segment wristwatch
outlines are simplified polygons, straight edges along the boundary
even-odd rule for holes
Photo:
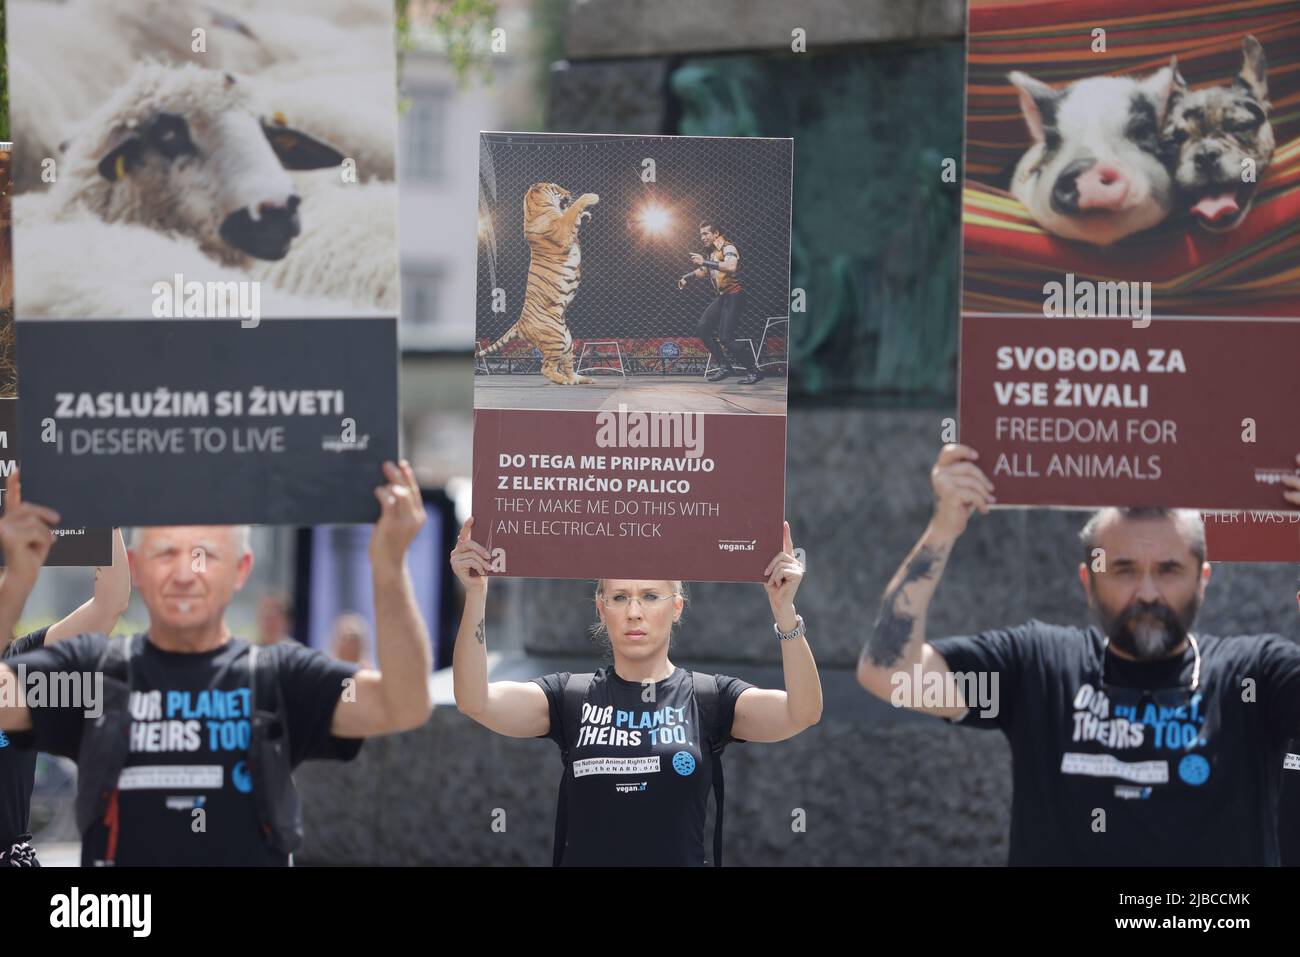
[[[779,640],[783,641],[794,640],[803,637],[805,633],[805,625],[801,615],[796,614],[796,626],[792,631],[785,633],[781,631],[778,624],[774,622],[774,630]]]

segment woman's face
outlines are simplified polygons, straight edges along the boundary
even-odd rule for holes
[[[625,580],[604,580],[602,594],[596,601],[598,613],[607,630],[615,655],[629,659],[642,660],[665,654],[669,643],[673,623],[679,619],[684,605],[682,597],[674,592],[673,583],[668,581]]]

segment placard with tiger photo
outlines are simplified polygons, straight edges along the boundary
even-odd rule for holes
[[[793,142],[789,139],[485,133],[480,138],[475,389],[474,503],[476,523],[502,574],[547,577],[683,577],[705,580],[757,580],[782,539]]]

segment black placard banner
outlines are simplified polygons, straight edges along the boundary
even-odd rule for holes
[[[11,216],[11,143],[0,143],[0,484],[20,465],[18,449],[17,367],[15,360],[14,336]],[[56,531],[57,538],[45,561],[46,566],[94,566],[110,564],[112,560],[111,528],[92,528],[61,526]],[[5,505],[3,488],[0,488],[0,514]],[[0,566],[4,565],[4,556],[0,551]]]
[[[96,566],[112,564],[111,528],[90,528],[63,525],[56,529],[57,538],[45,562],[46,566]],[[0,447],[0,468],[6,474],[20,463],[18,425],[18,399],[0,398],[0,433],[3,443]],[[0,489],[0,504],[5,496]],[[0,566],[4,555],[0,552]]]
[[[7,20],[13,129],[13,317],[23,374],[19,412],[25,494],[58,510],[63,520],[95,526],[212,523],[308,524],[372,522],[380,511],[372,490],[384,481],[380,462],[397,457],[397,316],[399,305],[396,71],[392,3],[305,4],[288,19],[271,3],[207,19],[198,52],[188,28],[144,30],[128,16],[96,16],[64,4]],[[92,57],[95,70],[69,68]]]
[[[382,482],[381,462],[397,456],[397,388],[391,373],[396,355],[396,319],[276,320],[245,328],[236,320],[18,322],[18,353],[44,372],[24,380],[21,418],[24,487],[30,498],[57,509],[65,520],[93,525],[373,522],[379,514],[373,489]]]

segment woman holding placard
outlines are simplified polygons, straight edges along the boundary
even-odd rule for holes
[[[453,570],[466,589],[466,601],[453,658],[455,696],[459,710],[495,732],[513,737],[550,737],[560,747],[565,769],[558,801],[554,861],[557,866],[705,865],[704,827],[708,793],[712,787],[717,805],[712,862],[720,865],[723,800],[720,754],[730,741],[776,742],[792,737],[820,720],[822,701],[819,675],[793,600],[805,570],[795,556],[788,522],[784,527],[783,550],[767,565],[764,587],[775,618],[774,630],[781,645],[786,690],[760,689],[734,677],[708,675],[679,668],[669,658],[670,643],[687,601],[681,581],[601,579],[593,597],[598,619],[593,631],[608,643],[614,663],[590,674],[555,673],[524,681],[489,681],[485,639],[485,604],[492,556],[471,537],[473,518],[464,524],[450,559]]]

